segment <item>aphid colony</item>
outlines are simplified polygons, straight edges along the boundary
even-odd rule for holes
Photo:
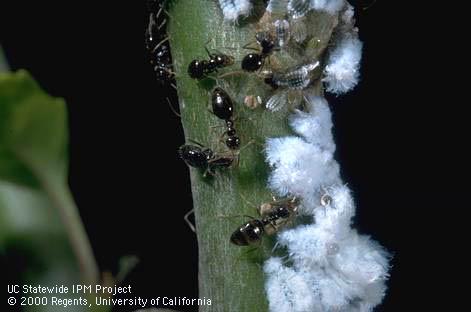
[[[276,11],[276,1],[272,1],[273,7],[271,13],[266,13],[259,23],[254,42],[246,44],[243,48],[255,51],[245,55],[240,62],[241,71],[231,73],[255,75],[274,91],[265,104],[267,110],[276,111],[288,103],[292,108],[301,107],[305,98],[302,92],[320,78],[321,72],[320,60],[304,55],[300,56],[296,49],[302,44],[309,45],[312,38],[304,24],[303,18],[308,10],[302,5],[305,1],[294,1],[287,17],[284,10]],[[195,141],[190,140],[192,144],[182,145],[178,150],[179,156],[188,166],[201,169],[204,176],[214,176],[217,170],[233,167],[239,155],[241,142],[235,128],[234,103],[227,91],[217,85],[211,92],[210,97],[213,115],[225,122],[224,141],[227,151],[215,151]],[[262,204],[259,209],[260,219],[253,218],[239,227],[231,236],[230,240],[233,244],[242,246],[260,244],[263,235],[272,235],[295,219],[298,209],[298,201],[293,197]],[[164,30],[167,14],[164,5],[156,1],[148,1],[150,13],[149,24],[146,33],[146,46],[150,56],[150,62],[161,85],[175,87],[168,40]],[[230,72],[219,76],[219,70],[234,65],[235,61],[234,57],[216,50],[212,51],[205,46],[207,58],[195,58],[188,66],[187,73],[190,78],[198,81],[210,78],[217,82]],[[275,54],[281,51],[295,55],[291,58],[303,61],[281,69],[277,64]],[[259,96],[247,95],[244,102],[252,109],[263,102]]]

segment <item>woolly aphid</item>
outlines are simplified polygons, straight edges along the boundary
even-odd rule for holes
[[[306,112],[297,111],[290,119],[290,125],[300,137],[293,136],[267,139],[266,160],[273,169],[269,178],[269,186],[278,196],[298,196],[301,201],[300,213],[312,216],[313,223],[299,226],[282,231],[278,236],[278,245],[286,248],[291,266],[284,265],[280,258],[273,257],[266,261],[264,268],[267,278],[265,286],[271,312],[322,311],[370,311],[381,302],[385,292],[389,266],[389,255],[381,246],[364,235],[360,235],[350,226],[355,212],[355,205],[349,189],[341,181],[337,162],[332,158],[335,148],[331,132],[332,124],[330,111],[325,99],[315,96],[307,96],[309,104]],[[327,195],[332,199],[327,203],[321,204],[321,196]]]
[[[224,19],[228,21],[236,21],[240,17],[244,17],[248,16],[252,8],[252,4],[250,0],[219,0],[219,5],[223,12]]]
[[[290,116],[289,123],[292,129],[307,142],[317,145],[324,150],[334,153],[335,147],[331,130],[333,126],[331,118],[331,113],[327,102],[323,97],[317,96],[313,96],[308,93],[306,95],[307,101],[305,105],[305,111],[296,110],[294,114]],[[308,113],[313,111],[316,110],[316,114]]]
[[[273,169],[269,179],[269,188],[281,196],[293,195],[302,198],[304,202],[308,202],[315,201],[318,197],[318,190],[325,185],[329,185],[340,182],[339,177],[339,169],[338,165],[334,160],[331,152],[323,150],[316,145],[309,143],[298,137],[293,136],[289,137],[267,139],[267,161]]]
[[[322,80],[325,84],[327,91],[337,95],[345,93],[353,89],[357,84],[359,80],[359,73],[363,43],[358,39],[358,31],[354,26],[353,9],[349,4],[340,17],[340,22],[334,35],[334,46],[331,48],[324,71],[324,76]]]
[[[329,194],[332,198],[332,203],[326,207],[317,207],[315,215],[315,223],[301,226],[281,232],[278,238],[278,244],[287,248],[291,266],[284,265],[279,258],[274,257],[266,261],[264,268],[267,278],[265,286],[271,312],[316,311],[369,311],[382,301],[386,288],[385,282],[388,276],[388,264],[389,256],[383,248],[366,236],[360,235],[350,227],[351,218],[354,213],[354,205],[347,187],[339,185],[329,189]]]
[[[286,248],[288,254],[286,259],[271,257],[264,263],[264,271],[267,277],[265,287],[271,312],[344,311],[370,311],[381,302],[386,290],[390,256],[382,247],[367,236],[358,234],[350,225],[355,212],[355,205],[349,189],[341,181],[338,165],[333,156],[335,146],[331,131],[332,125],[330,109],[325,99],[309,95],[307,90],[305,95],[308,100],[305,111],[297,111],[290,117],[289,122],[297,136],[267,139],[266,160],[273,169],[269,177],[268,186],[278,196],[297,196],[301,201],[300,213],[312,216],[313,223],[302,225],[281,231],[278,236],[278,245]],[[358,83],[362,44],[359,40],[353,17],[353,8],[343,0],[269,0],[267,11],[278,14],[294,13],[300,16],[311,9],[324,11],[334,15],[344,9],[340,15],[339,24],[334,35],[333,46],[329,51],[323,78],[327,91],[338,94],[349,91]],[[219,0],[225,20],[233,21],[250,13],[251,5],[249,1]],[[332,199],[321,205],[321,196],[327,195]]]
[[[267,11],[276,14],[290,14],[294,18],[298,18],[304,16],[309,10],[313,10],[324,11],[331,14],[335,14],[341,10],[345,4],[345,0],[269,0],[267,7]]]

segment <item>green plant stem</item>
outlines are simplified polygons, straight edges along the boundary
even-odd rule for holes
[[[228,170],[219,170],[214,178],[204,178],[201,171],[191,168],[190,172],[199,251],[199,293],[201,298],[211,299],[212,305],[200,306],[200,311],[240,311],[263,312],[268,310],[264,288],[263,262],[272,254],[273,238],[264,238],[261,246],[252,251],[250,247],[239,247],[230,243],[229,239],[232,232],[248,218],[239,217],[243,215],[257,216],[256,206],[264,202],[271,201],[271,194],[267,188],[268,169],[263,157],[263,147],[267,137],[283,136],[292,134],[287,123],[287,110],[276,113],[267,112],[261,107],[251,110],[243,104],[246,95],[262,96],[265,100],[272,90],[255,74],[236,74],[224,79],[206,79],[200,82],[188,78],[187,66],[194,59],[208,59],[204,47],[209,40],[209,49],[216,49],[235,57],[236,63],[232,68],[220,72],[240,71],[240,61],[244,55],[251,52],[242,47],[247,43],[254,42],[255,34],[254,21],[241,25],[224,23],[216,1],[202,0],[179,0],[173,2],[169,9],[170,19],[168,30],[172,51],[173,63],[177,77],[178,93],[183,126],[186,138],[195,140],[217,151],[228,149],[218,140],[224,131],[224,122],[218,119],[208,111],[211,90],[215,84],[221,85],[231,96],[235,104],[236,124],[237,133],[242,138],[242,146],[250,141],[255,142],[241,150],[238,165]],[[317,27],[321,44],[316,47],[318,54],[322,53],[327,45],[335,22],[334,17],[318,16],[312,27]],[[321,87],[319,83],[315,88],[317,93],[321,94]],[[211,126],[222,126],[215,129]]]
[[[86,284],[95,285],[99,283],[99,278],[100,274],[91,245],[79,214],[78,209],[74,201],[70,190],[65,183],[58,183],[52,179],[45,178],[41,181],[45,191],[54,207],[58,210],[67,233],[73,250],[75,254],[81,273],[83,279]]]
[[[77,259],[81,273],[85,283],[95,285],[99,283],[99,271],[90,242],[87,235],[77,208],[74,201],[71,193],[69,189],[65,184],[52,181],[43,180],[42,182],[46,193],[47,193],[54,207],[56,207],[60,214],[63,223],[65,227],[73,250]]]
[[[99,284],[99,271],[90,242],[87,235],[77,208],[70,191],[66,184],[55,177],[40,177],[40,181],[53,206],[58,210],[63,224],[67,232],[70,242],[78,263],[84,283],[94,285]]]

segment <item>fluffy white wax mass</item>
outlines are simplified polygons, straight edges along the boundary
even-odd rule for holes
[[[250,0],[219,0],[219,4],[223,12],[224,19],[228,21],[236,21],[239,17],[243,17],[248,16],[252,8],[252,4]]]

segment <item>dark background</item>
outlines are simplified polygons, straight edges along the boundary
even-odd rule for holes
[[[68,104],[70,128],[70,184],[102,270],[116,271],[118,257],[132,253],[140,258],[140,263],[127,280],[133,287],[135,295],[150,298],[156,296],[197,297],[197,249],[195,236],[181,218],[192,207],[187,168],[176,156],[176,148],[184,142],[179,119],[171,112],[165,100],[168,91],[158,88],[151,68],[147,62],[143,39],[148,17],[145,3],[137,1],[42,1],[12,1],[0,5],[0,41],[12,69],[27,68],[49,94],[65,98]],[[430,302],[428,288],[435,288],[428,281],[435,280],[437,272],[431,276],[427,267],[431,237],[420,229],[419,217],[432,213],[442,205],[438,195],[440,187],[429,178],[431,167],[437,174],[441,169],[435,166],[429,149],[435,136],[429,103],[412,90],[421,66],[413,62],[419,55],[417,49],[427,40],[409,3],[406,8],[379,1],[366,10],[361,9],[370,3],[364,1],[352,3],[358,6],[358,24],[364,47],[361,84],[352,92],[339,98],[331,97],[337,154],[345,180],[353,190],[358,207],[355,223],[361,233],[369,234],[394,254],[388,293],[379,311],[401,311],[412,302],[422,305]]]

